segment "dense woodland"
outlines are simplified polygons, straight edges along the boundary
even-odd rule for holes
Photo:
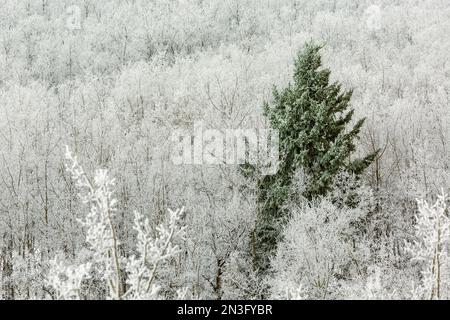
[[[450,38],[450,3],[446,0],[96,0],[0,0],[0,299],[450,299],[450,221],[447,206],[450,187]],[[171,135],[177,127],[190,128],[199,120],[209,128],[232,129],[271,126],[280,131],[280,169],[275,176],[262,177],[254,167],[230,165],[175,165],[171,160]]]

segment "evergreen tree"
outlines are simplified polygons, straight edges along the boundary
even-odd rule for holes
[[[288,195],[293,175],[297,169],[302,169],[309,178],[304,195],[306,199],[312,199],[327,193],[336,174],[344,170],[351,172],[358,176],[375,159],[376,152],[361,159],[351,160],[350,156],[355,149],[355,141],[365,120],[361,118],[352,128],[347,128],[352,119],[354,110],[349,108],[352,91],[342,92],[340,83],[330,83],[330,70],[321,68],[321,57],[319,52],[322,47],[314,44],[307,44],[305,50],[299,54],[295,62],[294,82],[280,92],[276,88],[273,93],[274,99],[273,104],[265,103],[264,108],[265,114],[273,128],[279,131],[279,144],[280,158],[278,171],[275,175],[263,177],[258,184],[258,191],[259,213],[253,245],[255,263],[258,270],[265,271],[269,265],[269,260],[278,241],[281,227],[287,218],[282,206]]]

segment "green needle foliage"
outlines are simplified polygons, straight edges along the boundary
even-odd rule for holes
[[[330,70],[321,67],[321,57],[319,52],[322,47],[314,44],[307,44],[305,50],[299,54],[295,62],[294,81],[281,91],[274,89],[274,99],[273,104],[264,103],[265,114],[273,128],[279,131],[280,164],[277,173],[271,176],[266,176],[259,181],[258,188],[259,214],[253,246],[256,269],[263,271],[268,269],[270,257],[278,242],[280,231],[287,214],[281,209],[288,195],[294,173],[298,169],[302,168],[309,179],[303,196],[308,200],[327,193],[336,174],[344,170],[360,175],[376,157],[377,151],[361,159],[351,160],[351,155],[355,149],[355,143],[365,119],[360,119],[351,128],[350,123],[354,113],[354,109],[349,109],[352,91],[342,91],[339,83],[330,83]]]

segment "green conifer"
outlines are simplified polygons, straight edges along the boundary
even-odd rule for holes
[[[336,174],[344,170],[360,175],[370,164],[378,152],[370,154],[361,159],[351,159],[351,155],[355,150],[355,143],[365,119],[361,119],[349,128],[354,112],[349,106],[353,91],[342,91],[339,83],[330,83],[330,70],[321,67],[320,45],[307,44],[304,51],[299,54],[295,62],[294,81],[281,91],[274,89],[274,100],[272,104],[265,103],[264,108],[265,114],[273,128],[279,132],[279,147],[280,157],[278,172],[274,175],[265,177],[259,181],[258,190],[259,213],[254,242],[255,265],[261,271],[267,270],[271,256],[277,244],[281,228],[287,217],[282,207],[288,195],[293,176],[297,169],[303,169],[309,178],[304,195],[307,200],[327,193]]]

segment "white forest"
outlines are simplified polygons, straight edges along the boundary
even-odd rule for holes
[[[269,299],[396,299],[450,299],[450,59],[450,3],[446,0],[313,0],[0,0],[0,300],[95,299],[233,299],[240,300]],[[264,144],[250,137],[251,130],[271,130],[277,134],[277,170],[269,170],[251,150]],[[197,150],[194,137],[198,122],[208,135],[207,146]],[[232,133],[242,133],[241,153],[233,151],[236,141]],[[228,148],[211,143],[223,136]]]

